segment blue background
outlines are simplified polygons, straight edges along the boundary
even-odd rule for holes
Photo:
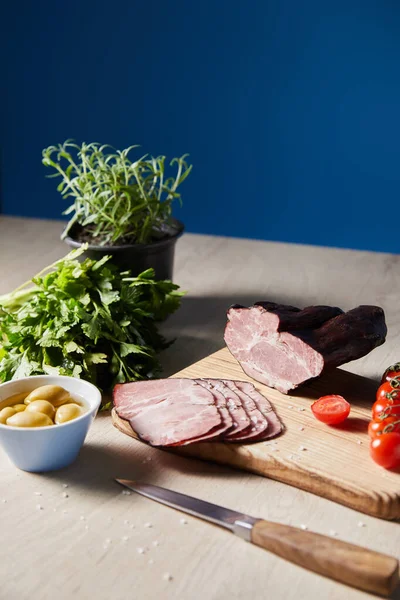
[[[1,21],[3,67],[2,148],[2,211],[7,214],[58,218],[65,206],[41,162],[41,148],[72,137],[79,141],[97,141],[121,148],[139,142],[147,153],[174,156],[189,152],[195,169],[182,188],[184,207],[175,213],[194,232],[400,252],[396,207],[400,197],[400,3],[396,0],[331,1],[311,0],[157,0],[145,2],[134,0],[70,0],[10,3]]]

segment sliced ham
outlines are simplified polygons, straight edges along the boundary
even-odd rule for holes
[[[233,441],[237,442],[248,441],[252,441],[257,438],[267,430],[268,426],[268,422],[256,405],[250,396],[249,396],[238,387],[235,381],[226,380],[222,380],[225,385],[234,393],[237,395],[241,403],[249,418],[250,422],[249,426],[241,432],[226,437],[226,441]]]
[[[225,428],[219,411],[212,393],[191,379],[162,379],[160,380],[142,381],[116,385],[114,389],[114,405],[119,416],[129,421],[134,431],[145,441],[156,446],[168,446],[178,444],[191,443],[200,439],[215,438]]]
[[[238,389],[245,393],[253,400],[257,407],[268,422],[268,430],[262,435],[262,439],[270,439],[277,436],[282,432],[283,428],[282,424],[267,398],[258,391],[252,383],[241,381],[235,381],[234,383]]]
[[[233,423],[232,417],[228,409],[225,397],[217,390],[208,385],[206,381],[200,380],[193,380],[198,384],[207,389],[211,392],[214,398],[215,404],[221,416],[221,424],[216,429],[211,431],[204,435],[198,436],[190,440],[190,443],[198,442],[213,439],[220,439],[228,431],[232,429]],[[183,445],[181,442],[172,445]]]
[[[212,379],[196,380],[177,378],[135,382],[116,385],[114,389],[114,405],[119,417],[128,420],[134,432],[143,440],[155,446],[178,446],[207,441],[218,441],[242,443],[261,441],[277,435],[281,431],[282,427],[269,402],[248,382]]]
[[[346,313],[335,307],[323,306],[308,307],[302,310],[292,306],[280,305],[269,302],[261,302],[249,308],[236,305],[228,310],[228,320],[225,331],[225,341],[229,350],[249,376],[284,393],[321,374],[324,368],[337,366],[364,356],[385,341],[386,331],[384,312],[379,306],[360,306]]]
[[[250,418],[242,405],[241,401],[236,392],[231,390],[223,381],[216,379],[204,379],[198,381],[203,381],[207,383],[209,389],[213,391],[217,391],[223,395],[232,418],[233,423],[231,429],[225,434],[224,438],[228,440],[232,438],[232,437],[246,429],[248,429],[251,423]]]

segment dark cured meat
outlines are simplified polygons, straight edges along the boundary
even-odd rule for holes
[[[236,305],[228,310],[228,321],[225,331],[225,340],[229,349],[247,374],[257,380],[284,393],[312,378],[319,376],[325,367],[338,366],[352,360],[362,357],[384,342],[387,331],[383,309],[373,306],[361,306],[346,313],[335,307],[318,306],[306,308],[302,310],[289,306],[263,302],[247,308]]]
[[[340,308],[327,306],[317,306],[307,307],[302,310],[289,306],[281,305],[269,302],[257,302],[254,306],[260,306],[270,312],[273,312],[279,316],[279,331],[308,330],[312,330],[316,329],[331,319],[339,315],[344,314]]]
[[[372,306],[360,306],[328,321],[316,331],[312,344],[324,357],[325,366],[337,366],[359,358],[367,354],[376,347],[384,343],[387,333],[384,312],[380,307]]]

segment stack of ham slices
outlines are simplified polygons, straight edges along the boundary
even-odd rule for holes
[[[282,431],[282,425],[268,400],[256,390],[253,384],[248,382],[212,379],[193,379],[174,378],[118,384],[114,389],[114,406],[119,417],[129,421],[134,432],[144,441],[154,446],[177,446],[206,441],[221,441],[233,443],[260,442],[276,436]]]

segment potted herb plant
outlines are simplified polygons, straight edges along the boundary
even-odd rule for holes
[[[73,203],[62,213],[71,217],[61,236],[71,248],[78,248],[85,243],[89,245],[83,256],[97,260],[108,254],[121,270],[129,269],[134,276],[152,267],[158,279],[172,279],[175,244],[184,229],[183,224],[172,216],[172,204],[174,200],[182,200],[178,188],[191,172],[192,166],[186,162],[187,155],[172,160],[168,168],[175,168],[173,176],[167,174],[166,156],[150,157],[147,154],[131,162],[130,155],[139,146],[132,146],[123,150],[114,150],[111,146],[94,143],[79,145],[68,139],[64,144],[44,148],[42,161],[45,166],[53,168],[56,172],[48,177],[62,177],[57,189],[64,198],[73,198]]]

